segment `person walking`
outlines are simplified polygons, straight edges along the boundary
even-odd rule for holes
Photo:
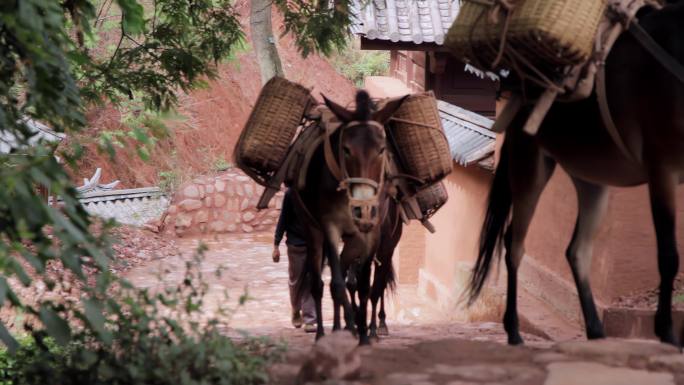
[[[307,275],[305,273],[305,266],[307,255],[307,247],[305,237],[305,227],[294,206],[291,188],[288,188],[284,195],[281,211],[274,235],[274,247],[272,256],[274,263],[278,263],[280,259],[280,244],[284,235],[287,236],[286,243],[288,259],[289,291],[292,310],[292,323],[295,328],[301,328],[303,324],[306,332],[311,333],[316,331],[316,322],[315,303],[311,294]],[[297,295],[297,289],[301,285],[300,296]]]

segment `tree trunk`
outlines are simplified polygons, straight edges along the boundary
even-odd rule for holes
[[[282,65],[277,49],[275,37],[273,36],[271,16],[272,0],[251,0],[250,22],[252,41],[256,53],[261,75],[262,85],[274,76],[284,76]]]

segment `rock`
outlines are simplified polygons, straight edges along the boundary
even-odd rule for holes
[[[235,191],[238,196],[242,197],[246,194],[245,193],[243,189],[243,185],[237,184],[239,185],[235,185]]]
[[[178,209],[176,205],[170,205],[167,210],[168,215],[169,214],[173,214],[177,213]]]
[[[195,215],[195,219],[196,223],[204,223],[208,222],[209,218],[209,214],[207,210],[204,210],[200,211]]]
[[[191,226],[192,222],[192,216],[186,213],[179,213],[176,218],[175,225],[177,231],[179,228],[183,229],[188,228]]]
[[[227,231],[232,233],[237,231],[237,225],[232,223],[227,226]]]
[[[243,214],[242,217],[243,222],[250,222],[255,219],[255,214],[252,212],[247,212]]]
[[[183,189],[183,195],[188,198],[199,198],[200,196],[200,191],[197,185],[189,185]]]
[[[356,338],[352,336],[349,332],[344,331],[342,332],[335,332],[318,340],[308,355],[298,374],[297,381],[300,385],[310,381],[339,380],[353,380],[358,378],[360,374],[361,364],[361,358],[356,348],[358,343]]]
[[[669,373],[658,373],[626,368],[611,367],[606,365],[589,362],[558,362],[547,365],[548,375],[543,385],[585,385],[589,384],[614,385],[637,384],[660,385],[675,385],[673,375]]]
[[[275,207],[277,210],[281,210],[282,208],[282,198],[276,198],[275,201]]]
[[[227,195],[231,197],[235,195],[235,189],[233,185],[231,184],[227,184],[226,189]]]
[[[612,365],[625,365],[631,358],[646,357],[667,354],[675,354],[679,352],[674,346],[663,344],[657,341],[609,339],[585,341],[570,341],[558,344],[556,350],[569,355],[592,359],[591,361],[599,360],[600,362]]]
[[[280,211],[276,210],[270,210],[268,214],[269,217],[274,218],[278,218],[280,215]]]
[[[241,228],[244,233],[252,233],[254,231],[253,227],[247,224],[242,224]]]
[[[274,220],[270,218],[269,218],[262,220],[261,224],[264,225],[270,225],[274,224]]]
[[[234,178],[234,179],[240,182],[246,182],[250,181],[250,178],[246,176],[240,175],[239,175]]]
[[[212,232],[219,233],[226,232],[228,228],[228,224],[226,222],[219,220],[210,223],[208,229]]]
[[[399,372],[395,373],[389,374],[386,378],[388,385],[405,385],[424,384],[429,382],[430,375],[426,373],[412,373]]]
[[[220,216],[222,220],[228,223],[234,223],[236,220],[238,214],[234,213],[236,212],[228,211],[223,211]]]
[[[223,194],[216,194],[214,197],[214,207],[219,208],[224,206],[227,200]]]
[[[215,190],[215,188],[213,184],[208,184],[210,185],[205,186],[205,190],[207,194],[213,194]]]
[[[246,184],[242,186],[246,197],[252,197],[254,194],[254,189],[253,185],[249,184]]]
[[[649,357],[648,362],[648,368],[652,370],[665,370],[677,372],[684,372],[684,355],[680,354],[674,354],[672,355],[661,355]]]
[[[553,352],[546,352],[535,355],[532,360],[536,363],[547,364],[552,362],[556,362],[572,360],[572,358],[567,355],[561,353]]]
[[[202,201],[194,199],[185,199],[178,204],[179,208],[185,211],[192,211],[200,209],[203,205],[202,206]]]
[[[147,223],[143,225],[143,228],[155,233],[159,233],[159,225],[156,225],[151,223]]]
[[[217,180],[215,183],[214,188],[215,186],[216,191],[220,193],[225,192],[226,188],[226,182],[221,180]]]
[[[204,206],[208,208],[211,208],[212,206],[212,197],[208,196],[206,197],[205,197],[203,201],[204,201]]]
[[[240,206],[240,211],[244,211],[248,209],[250,206],[250,202],[248,198],[244,198],[241,203]]]

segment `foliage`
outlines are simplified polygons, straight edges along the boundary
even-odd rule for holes
[[[227,161],[224,156],[223,158],[222,156],[215,159],[212,164],[212,170],[216,172],[219,172],[228,170],[232,168],[233,167],[232,163]]]
[[[157,185],[161,188],[160,189],[168,193],[169,193],[175,190],[180,184],[180,178],[177,172],[173,170],[169,170],[167,171],[160,171],[158,174],[158,181]]]
[[[352,81],[358,87],[362,87],[364,78],[368,76],[380,76],[388,74],[390,61],[389,52],[383,51],[363,51],[356,49],[350,44],[346,48],[332,56],[331,61],[336,70],[344,76]]]
[[[221,322],[214,318],[203,320],[202,316],[205,311],[205,296],[208,286],[201,272],[201,253],[187,263],[184,279],[179,285],[155,293],[130,288],[124,281],[116,280],[115,295],[104,303],[103,308],[91,301],[84,303],[85,314],[94,327],[77,331],[68,345],[63,348],[41,335],[23,340],[17,355],[0,354],[0,384],[36,384],[40,383],[81,384],[257,384],[267,382],[265,368],[267,363],[280,357],[281,347],[271,344],[268,340],[247,338],[239,345],[220,333]],[[229,316],[231,309],[219,309],[218,315]]]
[[[114,281],[108,269],[112,254],[108,231],[114,224],[106,221],[98,232],[93,232],[93,222],[81,205],[64,166],[53,156],[54,147],[46,143],[32,143],[36,134],[26,118],[39,120],[58,132],[76,133],[86,125],[84,110],[92,104],[110,103],[125,108],[126,101],[135,100],[143,112],[131,118],[136,125],[129,133],[110,133],[102,138],[104,147],[111,149],[131,136],[143,144],[138,153],[144,157],[158,126],[155,114],[172,109],[178,101],[177,94],[205,85],[205,79],[216,77],[216,63],[229,56],[242,43],[243,33],[231,0],[7,0],[0,2],[0,138],[11,145],[11,154],[0,154],[0,304],[8,303],[28,316],[40,320],[43,328],[29,329],[39,347],[53,358],[38,361],[57,365],[46,369],[51,377],[41,377],[49,383],[60,377],[60,370],[73,371],[74,378],[93,375],[93,383],[112,376],[129,375],[132,380],[160,374],[150,368],[157,362],[165,371],[168,357],[187,358],[186,353],[206,364],[214,361],[198,359],[229,349],[229,341],[220,340],[213,325],[185,336],[174,319],[152,310],[163,299],[124,292],[113,293],[125,296],[122,303],[107,290]],[[328,54],[344,41],[350,21],[350,0],[343,0],[331,8],[325,0],[315,4],[302,0],[291,3],[279,0],[275,3],[284,11],[288,32],[296,33],[298,46],[304,55],[317,51]],[[45,301],[29,306],[14,293],[7,280],[12,275],[27,287],[35,276],[49,287],[56,285],[44,276],[46,264],[52,260],[60,260],[63,266],[85,281],[88,275],[84,271],[94,272],[93,283],[78,303]],[[34,189],[43,185],[64,202],[59,208],[48,205]],[[0,338],[12,353],[20,346],[4,325],[0,324]],[[76,143],[71,151],[59,154],[69,167],[74,167],[82,151]],[[43,347],[46,336],[65,349],[63,357]],[[233,361],[227,359],[203,370],[225,370]],[[128,367],[125,363],[133,357],[150,366]],[[175,380],[184,381],[183,373],[165,372]],[[103,34],[115,38],[111,45]],[[31,266],[31,274],[23,266]]]
[[[23,258],[41,280],[48,260],[58,259],[79,277],[85,278],[84,267],[105,273],[112,255],[108,236],[109,222],[96,236],[92,232],[92,222],[83,208],[64,168],[52,155],[53,148],[44,142],[30,148],[29,142],[35,134],[25,118],[29,117],[47,124],[57,132],[76,132],[85,126],[84,108],[90,103],[110,102],[119,105],[136,96],[147,110],[160,111],[171,108],[177,102],[176,93],[202,85],[201,79],[215,76],[217,61],[229,55],[233,46],[239,44],[243,35],[235,12],[229,0],[154,0],[154,7],[147,12],[139,0],[108,0],[101,2],[100,15],[105,7],[118,7],[118,44],[110,55],[91,49],[100,24],[93,0],[71,0],[62,2],[38,0],[0,2],[0,133],[3,139],[12,138],[12,155],[0,155],[0,257],[0,306],[7,301],[27,314],[41,320],[48,333],[60,344],[66,344],[72,336],[72,326],[65,321],[66,312],[63,304],[44,302],[31,307],[22,302],[9,286],[5,277],[15,275],[23,285],[29,285],[31,278],[19,261]],[[60,196],[64,203],[59,209],[50,206],[34,191],[39,184],[48,187],[52,194]],[[143,124],[147,129],[132,130],[132,134],[143,144],[155,126],[148,118]],[[18,346],[9,331],[0,324],[0,338],[12,351]],[[71,151],[59,155],[73,167],[81,151],[77,146]],[[98,285],[92,295],[92,303],[101,303],[107,285]]]
[[[352,8],[353,0],[275,0],[274,3],[278,9],[284,16],[285,34],[290,33],[294,35],[296,45],[301,55],[305,57],[314,52],[319,52],[327,56],[331,55],[335,49],[343,49],[350,36],[350,28],[355,19]]]

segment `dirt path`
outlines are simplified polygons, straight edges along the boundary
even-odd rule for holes
[[[478,323],[466,324],[449,322],[448,316],[422,303],[412,286],[400,286],[397,294],[401,299],[389,313],[396,316],[388,318],[391,335],[374,344],[356,351],[361,357],[360,376],[353,381],[327,383],[334,384],[423,385],[436,384],[459,385],[543,384],[547,385],[684,384],[684,357],[676,349],[653,342],[611,340],[600,342],[572,341],[559,344],[530,335],[525,335],[527,347],[508,347],[501,324],[494,323]],[[272,367],[272,384],[294,384],[301,365],[305,362],[314,341],[313,335],[290,327],[290,310],[287,286],[287,262],[275,264],[270,261],[271,235],[251,235],[203,241],[209,246],[203,269],[210,285],[208,306],[210,310],[223,300],[225,290],[230,294],[228,305],[237,307],[231,318],[229,334],[241,329],[253,335],[266,336],[285,341],[289,348],[285,361]],[[153,287],[161,284],[157,277],[161,270],[162,283],[177,283],[182,278],[185,262],[197,246],[199,240],[179,240],[178,245],[183,254],[164,258],[135,268],[127,273],[127,278],[140,287]],[[326,330],[331,326],[331,304],[326,290],[324,309]],[[246,291],[251,299],[237,308],[238,297]],[[214,272],[222,264],[226,269],[221,277],[215,277]]]

